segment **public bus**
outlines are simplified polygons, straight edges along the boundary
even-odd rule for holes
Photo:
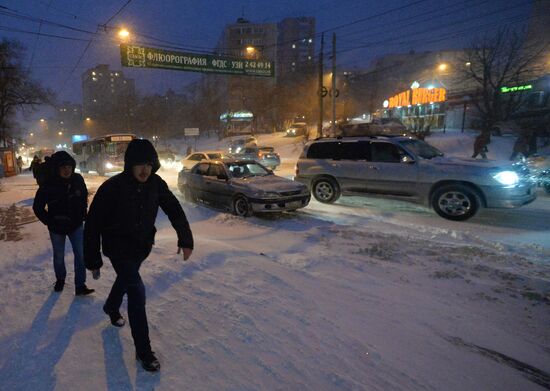
[[[252,112],[246,111],[240,111],[236,112],[228,112],[224,113],[220,116],[220,120],[222,124],[223,137],[253,134],[255,133],[255,125],[254,116]]]
[[[103,175],[108,172],[122,171],[124,167],[124,155],[128,144],[137,137],[132,134],[111,134],[88,140],[75,142],[72,147],[77,168],[83,173],[87,173],[94,170],[98,175]]]

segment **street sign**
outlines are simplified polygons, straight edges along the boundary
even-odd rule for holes
[[[126,44],[121,44],[120,49],[122,66],[131,67],[168,69],[184,71],[225,74],[272,77],[274,76],[274,65],[273,61],[252,60],[222,57],[202,54],[179,52]]]
[[[199,136],[199,128],[184,128],[184,135],[187,136]]]

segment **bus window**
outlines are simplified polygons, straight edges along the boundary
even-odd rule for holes
[[[83,147],[84,147],[81,143],[79,144],[73,144],[73,152],[77,155],[81,155],[83,151]]]

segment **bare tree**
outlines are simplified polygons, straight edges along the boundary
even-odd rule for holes
[[[539,71],[536,64],[545,50],[544,46],[524,42],[525,32],[504,28],[498,30],[495,35],[487,35],[472,42],[470,48],[466,50],[463,60],[465,65],[462,69],[463,82],[471,88],[474,92],[472,103],[478,111],[483,122],[483,132],[489,132],[496,122],[508,119],[520,110],[525,101],[525,94],[502,94],[502,87],[509,86],[515,86],[528,81],[535,77]]]
[[[13,129],[13,120],[15,115],[18,111],[27,112],[31,111],[38,105],[51,102],[53,98],[53,93],[41,86],[39,82],[32,80],[28,71],[23,67],[22,62],[25,51],[24,47],[16,41],[12,41],[4,39],[0,43],[0,141],[5,145],[8,138],[8,131]]]

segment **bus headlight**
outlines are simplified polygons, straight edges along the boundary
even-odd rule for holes
[[[517,173],[513,171],[503,171],[493,175],[493,178],[503,185],[508,186],[515,186],[519,181],[519,177]]]
[[[107,162],[105,163],[105,167],[106,169],[110,169],[114,168],[113,164],[109,163],[111,162]]]

